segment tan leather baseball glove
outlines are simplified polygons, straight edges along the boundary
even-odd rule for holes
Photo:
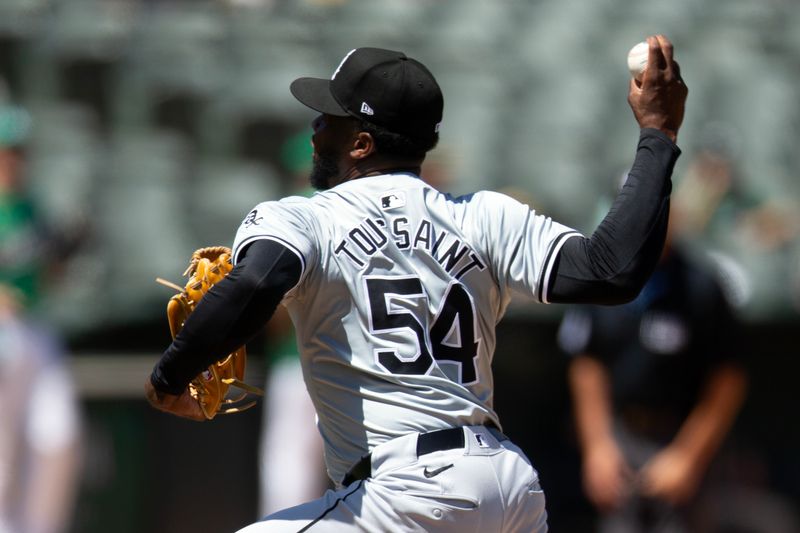
[[[246,363],[246,347],[242,346],[219,361],[213,364],[192,380],[189,386],[190,395],[198,402],[207,419],[212,419],[218,414],[227,414],[243,411],[255,405],[255,401],[247,400],[248,393],[262,396],[264,391],[243,382]],[[182,328],[186,320],[206,292],[215,284],[224,278],[233,268],[230,249],[223,246],[199,248],[192,254],[190,263],[183,275],[190,277],[183,287],[157,277],[157,282],[179,291],[168,301],[167,314],[171,334],[174,339]],[[231,396],[231,388],[236,388],[240,390],[239,394]]]

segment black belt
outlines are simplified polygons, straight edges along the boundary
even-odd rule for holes
[[[461,427],[452,428],[423,433],[418,436],[416,448],[417,457],[434,452],[460,448],[465,447],[465,440],[464,429]],[[344,477],[342,482],[345,487],[356,481],[366,479],[371,476],[371,454],[367,454],[360,459],[348,472]],[[499,441],[508,439],[498,430],[494,428],[494,424],[486,425]]]

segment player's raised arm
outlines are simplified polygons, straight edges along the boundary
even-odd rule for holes
[[[648,37],[649,50],[648,61],[641,83],[631,79],[628,101],[641,128],[641,133],[635,159],[626,181],[608,213],[590,238],[568,238],[556,259],[548,293],[549,302],[614,304],[631,300],[637,295],[655,267],[663,247],[668,221],[672,171],[680,151],[674,143],[683,120],[688,89],[681,78],[678,64],[674,61],[672,44],[666,37],[660,35]]]

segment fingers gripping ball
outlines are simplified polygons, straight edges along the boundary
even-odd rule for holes
[[[246,347],[242,346],[210,366],[190,382],[189,391],[192,397],[197,400],[206,418],[211,419],[220,413],[225,414],[243,411],[255,405],[255,401],[246,401],[248,393],[262,396],[264,391],[243,382],[246,364]],[[232,270],[231,251],[228,247],[217,246],[199,249],[193,253],[188,267],[183,275],[190,277],[183,288],[159,277],[157,281],[178,291],[169,301],[167,307],[167,315],[171,334],[173,339],[178,335],[186,320],[206,293]],[[238,395],[231,396],[231,387],[241,390]]]
[[[641,81],[647,65],[649,50],[649,46],[647,42],[643,41],[631,48],[628,54],[627,59],[628,68],[632,77],[637,81]]]

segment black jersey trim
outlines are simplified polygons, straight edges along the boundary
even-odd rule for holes
[[[298,248],[288,241],[279,237],[268,235],[258,235],[249,237],[241,242],[234,251],[233,257],[234,263],[238,261],[239,257],[238,256],[241,250],[247,245],[258,240],[271,240],[283,245],[288,248],[297,255],[301,262],[301,266],[305,269],[306,263],[304,255],[300,252]]]
[[[583,237],[578,231],[569,231],[561,234],[552,242],[548,251],[540,273],[536,294],[538,300],[543,303],[549,304],[548,298],[549,280],[552,274],[552,269],[559,252],[562,247],[567,240],[572,237]]]
[[[279,237],[268,235],[259,235],[249,237],[240,243],[233,252],[233,261],[235,265],[238,261],[240,252],[248,245],[259,240],[270,240],[284,246],[297,256],[301,264],[301,272],[297,282],[287,293],[292,290],[300,284],[304,277],[306,272],[306,261],[304,256],[297,247],[285,240]]]
[[[306,269],[306,261],[304,255],[300,252],[298,248],[289,242],[279,237],[268,235],[261,235],[257,236],[251,236],[241,242],[234,251],[233,258],[234,263],[238,262],[240,252],[248,245],[258,240],[270,240],[278,243],[284,246],[297,255],[300,261],[302,270],[301,274],[301,278]]]
[[[365,481],[360,479],[356,487],[350,492],[342,497],[338,498],[335,502],[318,517],[298,531],[298,533],[302,533],[309,530],[312,526],[316,524],[320,521],[336,507],[339,503],[344,501],[348,497],[356,492],[360,489],[364,482]]]

